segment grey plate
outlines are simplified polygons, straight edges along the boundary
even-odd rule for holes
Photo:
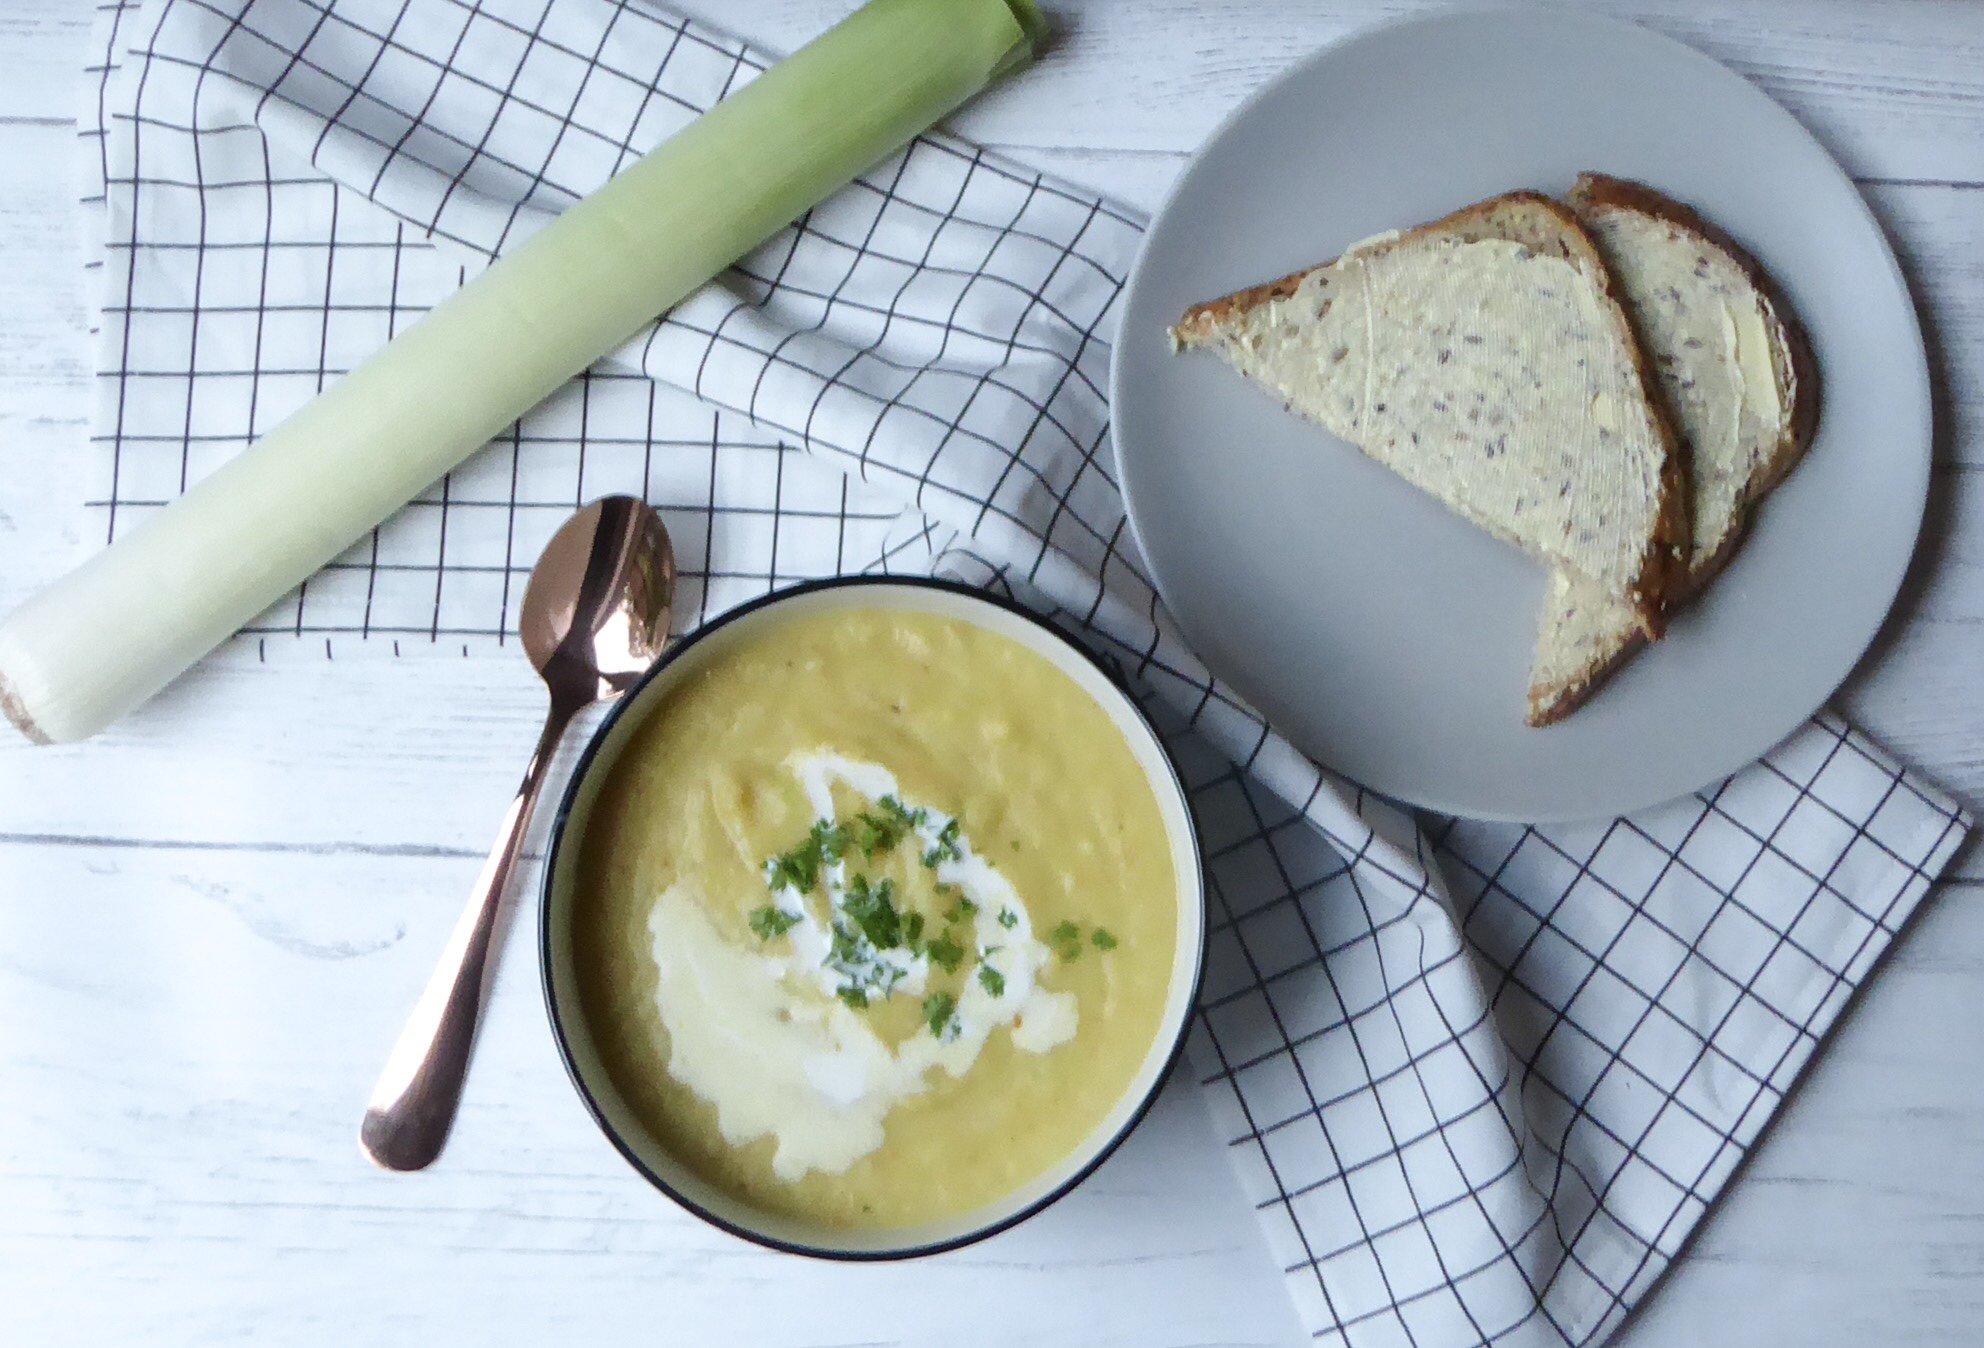
[[[1135,531],[1165,600],[1203,659],[1308,754],[1378,790],[1418,805],[1474,817],[1542,821],[1619,814],[1702,788],[1753,760],[1817,709],[1858,660],[1892,603],[1919,530],[1928,479],[1931,426],[1926,360],[1915,313],[1893,254],[1849,177],[1789,114],[1734,72],[1673,40],[1612,20],[1559,10],[1456,11],[1366,31],[1299,64],[1249,99],[1202,148],[1155,221],[1128,287],[1112,374],[1117,464]],[[1295,417],[1208,354],[1172,355],[1165,330],[1190,304],[1329,259],[1355,240],[1521,186],[1561,194],[1585,168],[1643,180],[1698,208],[1748,246],[1785,289],[1814,341],[1824,396],[1820,432],[1804,463],[1763,506],[1748,544],[1705,596],[1580,712],[1548,730],[1523,725],[1527,665],[1544,583],[1541,570],[1319,428]]]

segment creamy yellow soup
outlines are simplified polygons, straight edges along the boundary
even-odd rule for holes
[[[654,707],[611,768],[584,831],[572,924],[582,1010],[616,1089],[659,1142],[710,1182],[761,1208],[834,1227],[892,1227],[952,1217],[1003,1197],[1069,1157],[1128,1090],[1159,1031],[1173,965],[1178,891],[1162,816],[1145,774],[1107,713],[1067,675],[1019,643],[954,618],[858,608],[773,624],[718,651]]]

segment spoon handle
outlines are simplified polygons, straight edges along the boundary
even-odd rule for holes
[[[432,1162],[441,1151],[458,1107],[486,983],[501,902],[555,748],[582,701],[554,696],[544,729],[505,819],[501,836],[478,877],[472,896],[445,948],[439,964],[405,1026],[374,1089],[360,1131],[361,1148],[378,1166],[397,1171],[419,1170]]]

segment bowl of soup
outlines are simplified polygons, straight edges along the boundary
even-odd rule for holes
[[[732,1233],[781,1250],[845,1259],[899,1258],[951,1249],[1013,1225],[1068,1192],[1100,1164],[1146,1112],[1184,1039],[1200,977],[1205,929],[1205,881],[1183,787],[1156,731],[1105,668],[1048,623],[1006,602],[949,582],[866,577],[801,585],[736,609],[684,639],[612,710],[587,747],[555,817],[545,875],[539,946],[553,1034],[584,1106],[637,1172],[684,1207]]]

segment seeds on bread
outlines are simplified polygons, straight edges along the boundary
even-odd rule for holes
[[[1685,575],[1690,543],[1683,462],[1607,268],[1571,210],[1536,192],[1516,192],[1482,202],[1424,226],[1359,246],[1332,262],[1195,306],[1171,330],[1179,348],[1205,348],[1476,524],[1586,581],[1629,616],[1634,633],[1656,639]]]

